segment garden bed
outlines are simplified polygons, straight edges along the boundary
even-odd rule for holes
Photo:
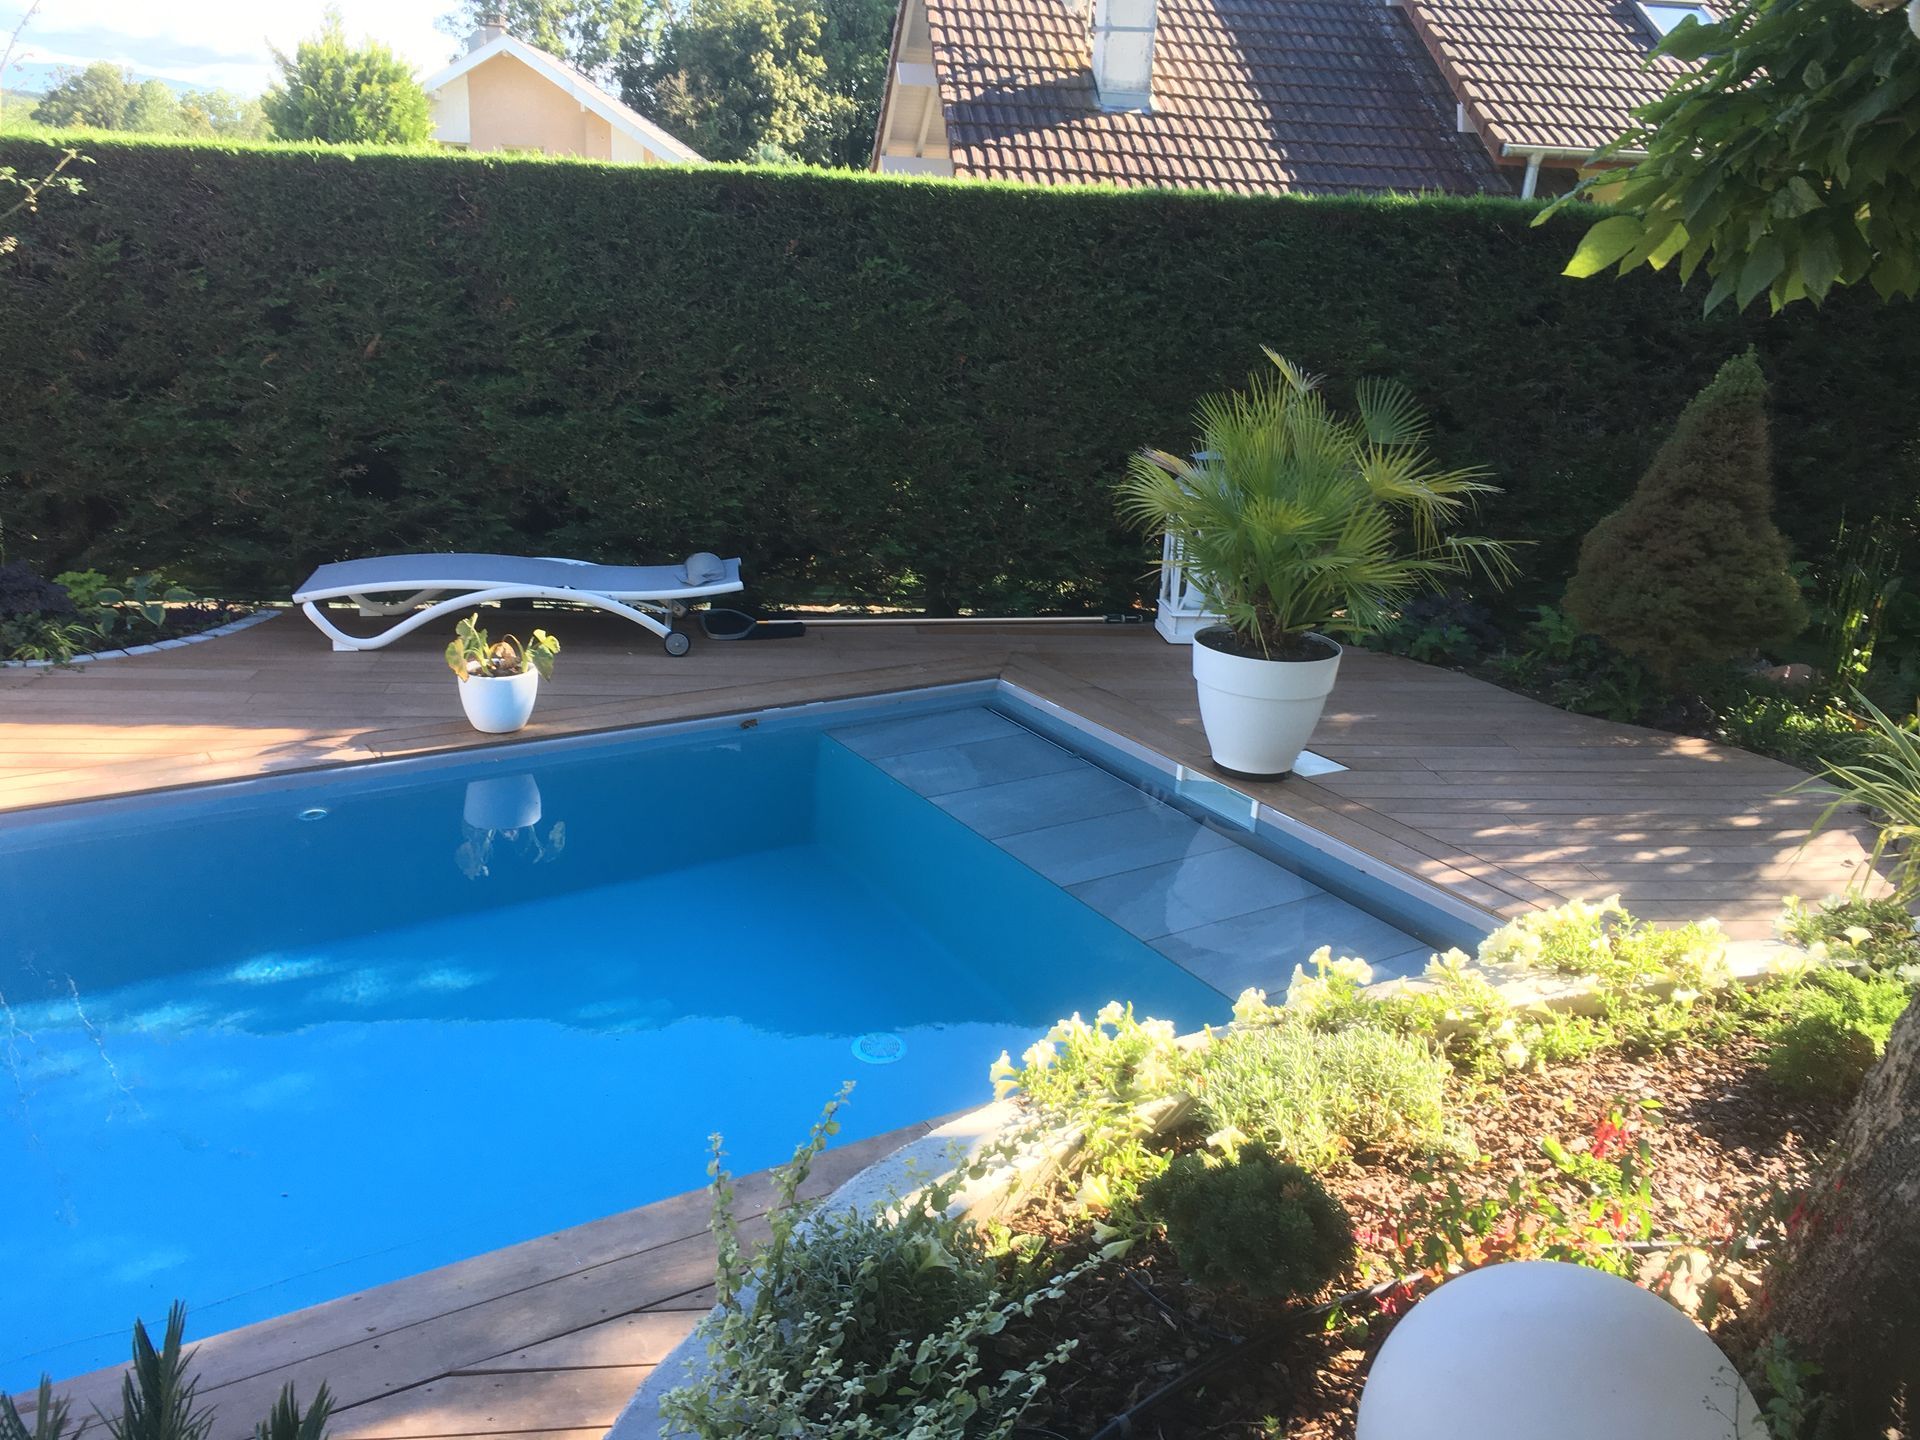
[[[1234,1352],[1220,1373],[1137,1418],[1134,1433],[1186,1440],[1225,1435],[1347,1440],[1368,1362],[1406,1302],[1395,1293],[1362,1296],[1333,1312],[1222,1294],[1190,1282],[1163,1236],[1146,1238],[1122,1263],[1101,1267],[1079,1282],[1072,1305],[1041,1309],[1009,1329],[993,1359],[1020,1365],[1069,1338],[1080,1342],[1054,1373],[1045,1400],[1025,1417],[1023,1430],[1087,1438],[1208,1357]],[[1649,1146],[1652,1224],[1654,1232],[1721,1242],[1735,1233],[1737,1217],[1761,1214],[1805,1183],[1845,1109],[1838,1101],[1787,1094],[1767,1077],[1760,1040],[1745,1037],[1728,1044],[1636,1059],[1613,1055],[1506,1076],[1497,1088],[1460,1079],[1450,1087],[1449,1109],[1476,1142],[1479,1158],[1449,1170],[1469,1200],[1502,1193],[1511,1177],[1528,1176],[1582,1205],[1586,1194],[1546,1155],[1542,1138],[1557,1137],[1576,1153],[1591,1153],[1593,1132],[1614,1112],[1658,1104],[1628,1125]],[[1398,1221],[1443,1179],[1424,1185],[1404,1160],[1372,1155],[1318,1177],[1352,1214],[1360,1241],[1362,1278],[1391,1281],[1405,1270],[1392,1238]],[[1098,1247],[1069,1189],[1057,1186],[1010,1220],[1013,1232],[1040,1236],[1063,1259],[1081,1258]],[[1738,1313],[1747,1297],[1728,1294],[1718,1313],[1723,1322]],[[1656,1268],[1667,1252],[1654,1250],[1645,1263]]]
[[[990,1075],[1025,1111],[929,1187],[774,1216],[775,1239],[749,1260],[738,1243],[725,1177],[715,1184],[721,1304],[688,1349],[708,1360],[670,1374],[658,1413],[708,1440],[754,1435],[1112,1440],[1125,1436],[1351,1436],[1366,1366],[1399,1314],[1449,1277],[1501,1261],[1555,1260],[1612,1272],[1664,1296],[1722,1338],[1737,1364],[1753,1365],[1768,1259],[1812,1212],[1801,1197],[1920,977],[1920,939],[1898,902],[1789,903],[1767,968],[1743,978],[1717,925],[1646,926],[1610,900],[1523,915],[1466,954],[1437,956],[1415,989],[1371,987],[1369,966],[1322,950],[1294,975],[1283,1005],[1252,989],[1235,1002],[1233,1027],[1187,1038],[1119,1003],[1062,1021],[1017,1060],[1002,1055]],[[1045,1137],[1060,1169],[992,1211],[965,1202],[966,1189]],[[831,1108],[781,1182],[789,1196],[834,1128]],[[1761,1398],[1788,1372],[1770,1348]]]

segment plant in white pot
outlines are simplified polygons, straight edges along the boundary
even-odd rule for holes
[[[492,643],[487,632],[478,627],[478,612],[457,624],[456,637],[446,648],[446,661],[458,678],[463,708],[472,727],[484,733],[511,733],[524,727],[532,715],[541,678],[551,679],[554,658],[559,652],[559,643],[543,630],[535,629],[528,643],[510,635]]]
[[[1476,470],[1442,470],[1425,449],[1426,421],[1405,389],[1388,382],[1362,381],[1353,416],[1334,413],[1319,389],[1319,381],[1269,349],[1273,370],[1252,377],[1246,390],[1207,397],[1198,409],[1199,449],[1191,460],[1149,449],[1134,457],[1119,494],[1123,518],[1151,531],[1169,533],[1184,550],[1188,570],[1225,623],[1197,633],[1192,653],[1202,719],[1216,766],[1253,777],[1289,774],[1325,707],[1343,652],[1333,636],[1360,639],[1388,624],[1411,594],[1477,570],[1500,582],[1514,573],[1510,548],[1499,540],[1450,534],[1482,494],[1498,493]]]

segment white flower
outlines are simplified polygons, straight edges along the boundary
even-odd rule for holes
[[[1232,1013],[1235,1020],[1244,1023],[1251,1023],[1264,1019],[1269,1008],[1266,991],[1253,987],[1249,987],[1241,992],[1234,1002]]]
[[[1057,1049],[1055,1044],[1047,1039],[1036,1042],[1023,1053],[1022,1060],[1025,1067],[1042,1070],[1050,1068],[1057,1058]]]
[[[1363,987],[1371,983],[1373,976],[1372,967],[1362,959],[1355,957],[1342,957],[1322,967],[1324,974],[1329,977],[1350,981],[1356,986]]]
[[[1138,1026],[1140,1033],[1150,1039],[1158,1042],[1169,1043],[1177,1038],[1176,1026],[1171,1021],[1149,1018],[1139,1022]]]
[[[1317,1007],[1324,999],[1326,986],[1323,980],[1308,975],[1302,966],[1296,964],[1287,988],[1285,1003],[1290,1007],[1301,1009],[1311,1009]]]
[[[1238,1149],[1248,1143],[1250,1137],[1236,1127],[1229,1125],[1207,1136],[1205,1142],[1208,1147],[1219,1151],[1231,1158],[1237,1153]]]
[[[1872,938],[1872,932],[1866,927],[1855,925],[1844,928],[1843,935],[1855,945],[1864,944]]]
[[[1111,1000],[1096,1014],[1096,1024],[1107,1026],[1118,1026],[1125,1014],[1125,1007],[1119,1000]]]
[[[1517,1069],[1525,1067],[1530,1059],[1530,1052],[1527,1046],[1516,1039],[1504,1046],[1501,1051],[1502,1062],[1510,1068]]]

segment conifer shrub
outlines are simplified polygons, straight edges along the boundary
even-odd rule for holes
[[[1314,1293],[1346,1269],[1355,1254],[1350,1219],[1339,1203],[1304,1169],[1277,1159],[1259,1145],[1247,1145],[1225,1162],[1198,1151],[1179,1157],[1140,1193],[1143,1212],[1166,1227],[1168,1238],[1189,1278],[1213,1289],[1242,1289],[1259,1297],[1284,1298]]]
[[[1582,545],[1578,568],[1566,591],[1565,608],[1582,626],[1670,681],[1696,666],[1730,660],[1759,647],[1787,642],[1805,626],[1807,615],[1789,568],[1788,546],[1771,519],[1772,493],[1766,383],[1753,350],[1723,364],[1715,379],[1690,403],[1627,503],[1595,525]]]

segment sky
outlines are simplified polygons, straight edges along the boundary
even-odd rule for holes
[[[157,78],[196,88],[218,87],[249,95],[261,92],[276,75],[270,50],[273,45],[289,52],[301,37],[318,29],[326,0],[44,0],[20,41],[12,66],[0,82],[8,88],[42,90],[52,69],[107,61],[133,70],[139,78]],[[350,38],[380,39],[417,66],[423,77],[446,64],[458,48],[453,40],[433,27],[436,18],[455,9],[454,0],[339,0]],[[0,0],[0,50],[30,4],[30,0]]]

